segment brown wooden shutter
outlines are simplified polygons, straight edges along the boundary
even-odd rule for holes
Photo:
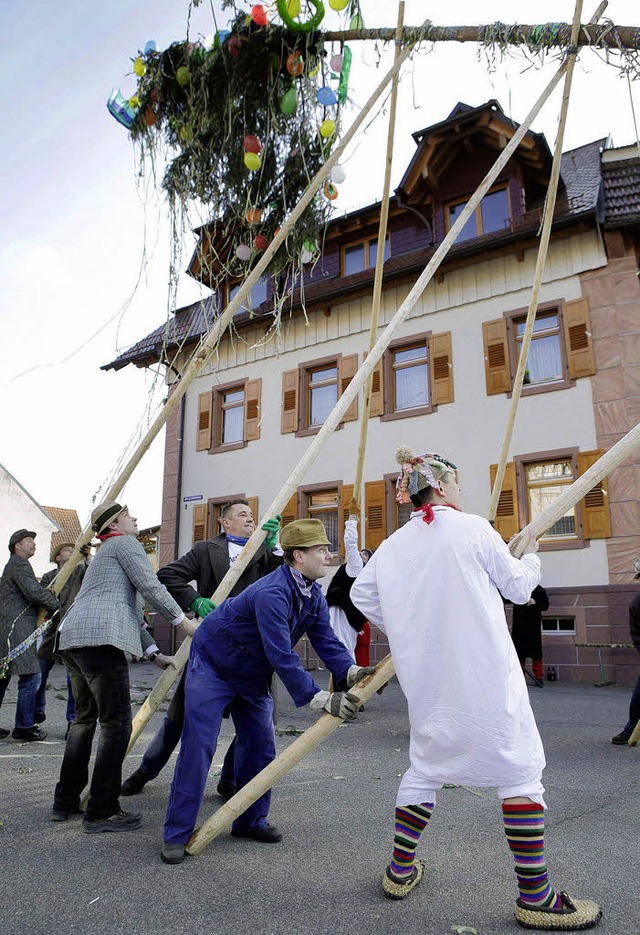
[[[504,540],[509,540],[520,531],[521,526],[518,509],[518,505],[515,463],[509,461],[506,465],[503,483],[498,503],[495,521],[495,527]],[[497,471],[497,464],[492,464],[490,468],[491,486],[492,490]]]
[[[611,524],[606,477],[593,487],[580,502],[583,528],[583,535],[585,539],[611,538]],[[605,452],[601,450],[578,452],[578,474],[582,476]]]
[[[342,357],[338,359],[339,386],[339,392],[342,396],[358,369],[358,354],[353,354]],[[342,421],[353,421],[358,419],[358,397],[357,395],[347,410]]]
[[[193,513],[193,528],[192,541],[194,545],[197,542],[206,540],[207,536],[208,504],[200,504],[194,506]]]
[[[484,357],[487,395],[509,392],[511,388],[511,381],[509,365],[506,321],[502,318],[492,321],[483,322]]]
[[[344,540],[343,536],[344,528],[344,524],[349,516],[349,506],[354,494],[354,484],[342,484],[340,491],[340,511],[339,515],[341,524],[340,532],[340,553],[344,560],[346,552],[344,545]]]
[[[260,517],[258,510],[259,508],[259,498],[255,496],[253,497],[246,497],[254,518],[256,525],[258,524]]]
[[[367,548],[376,550],[386,537],[386,511],[385,480],[365,482],[365,543]]]
[[[298,518],[298,493],[296,491],[285,506],[282,513],[282,526],[294,521]]]
[[[196,451],[207,450],[211,447],[212,404],[213,400],[212,391],[198,395],[198,411],[197,442]]]
[[[454,402],[453,375],[451,345],[451,331],[439,334],[433,334],[429,340],[429,357],[432,398],[434,405]]]
[[[588,302],[585,298],[572,301],[565,302],[562,309],[563,324],[567,353],[569,374],[572,379],[595,374],[595,360],[591,333]]]
[[[245,414],[244,437],[245,441],[256,440],[260,438],[261,404],[261,379],[247,381],[245,389]]]
[[[299,369],[283,372],[283,394],[281,424],[281,433],[292,433],[298,430],[299,417],[298,412]]]
[[[372,373],[372,389],[370,407],[370,417],[384,415],[383,375],[383,358],[380,358]],[[367,355],[367,352],[364,352],[364,359]]]

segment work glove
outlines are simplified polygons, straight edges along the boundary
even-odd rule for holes
[[[349,689],[366,677],[372,674],[376,671],[376,666],[361,667],[353,664],[349,669],[347,673],[347,685]]]
[[[281,514],[276,514],[276,516],[266,521],[260,528],[268,533],[265,539],[265,544],[268,549],[272,550],[277,547],[278,539],[278,535],[282,518]]]
[[[217,607],[210,598],[198,597],[190,604],[190,609],[194,611],[202,620]]]
[[[354,720],[357,716],[360,704],[359,700],[353,695],[347,692],[331,692],[320,690],[313,698],[310,703],[310,708],[314,710],[322,710],[326,711],[332,715],[346,721]]]

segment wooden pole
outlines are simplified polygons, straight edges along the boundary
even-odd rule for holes
[[[398,74],[392,83],[384,181],[380,213],[370,326],[369,353],[376,342],[383,281],[384,253],[388,221],[390,187],[397,104]],[[348,513],[360,516],[362,501],[362,485],[370,412],[373,378],[372,372],[366,379],[363,397],[363,408],[360,425],[360,436],[355,471],[353,500]],[[400,1],[398,9],[398,19],[396,32],[395,60],[400,53],[404,16],[404,0]]]
[[[483,44],[499,41],[500,45],[528,46],[531,51],[538,49],[566,48],[570,43],[572,25],[567,23],[527,24],[502,24],[439,26],[430,24],[420,27],[404,27],[402,43],[437,42],[473,42]],[[640,50],[640,29],[636,26],[620,26],[609,23],[598,25],[592,23],[581,25],[575,45],[615,50]],[[326,42],[339,41],[350,42],[362,40],[393,42],[396,30],[392,27],[356,30],[344,30],[328,31],[323,35]]]
[[[633,747],[637,746],[640,741],[640,721],[638,721],[629,739],[628,744]]]
[[[233,821],[343,723],[341,719],[324,713],[313,726],[308,729],[282,753],[228,801],[192,835],[187,846],[187,853],[194,855],[200,854],[211,841],[229,827]],[[378,664],[375,672],[351,689],[349,693],[356,696],[362,705],[369,700],[376,691],[386,685],[394,674],[392,659],[389,655]]]
[[[562,155],[562,147],[567,116],[572,79],[576,56],[576,52],[570,52],[567,57],[567,69],[551,173],[545,203],[541,236],[524,332],[518,360],[518,364],[512,390],[512,394],[487,516],[490,521],[495,520],[500,495],[502,488],[518,405],[520,400],[537,311],[540,289],[545,269],[556,202]],[[576,0],[571,38],[571,47],[575,48],[582,10],[582,0]]]

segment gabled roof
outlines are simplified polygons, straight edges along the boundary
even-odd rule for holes
[[[50,522],[59,530],[59,527],[55,520],[50,516],[45,507],[38,503],[35,499],[17,479],[4,465],[0,464],[0,471],[7,475],[20,489],[25,495]]]
[[[73,509],[48,506],[41,507],[56,525],[59,531],[53,533],[51,540],[51,554],[53,557],[63,543],[75,543],[79,536],[82,530],[77,512]]]

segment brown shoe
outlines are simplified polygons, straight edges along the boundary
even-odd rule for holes
[[[573,931],[589,929],[597,925],[602,915],[601,907],[592,900],[572,900],[565,892],[557,894],[561,897],[563,905],[558,908],[532,907],[518,898],[516,902],[517,908],[515,914],[516,921],[522,926],[526,928],[550,931]]]

